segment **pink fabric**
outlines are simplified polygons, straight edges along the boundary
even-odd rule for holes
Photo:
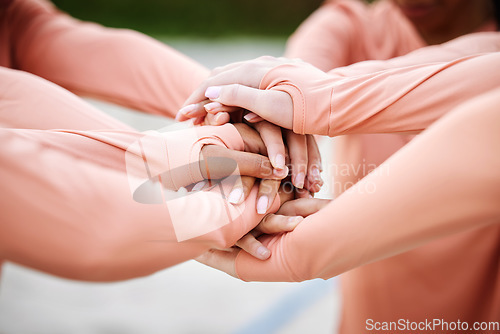
[[[8,8],[0,12],[0,65],[30,72],[55,83],[80,95],[95,97],[147,112],[174,117],[177,111],[188,96],[208,74],[208,70],[199,64],[165,45],[149,37],[130,30],[105,28],[94,23],[82,22],[58,11],[50,2],[43,0],[14,0]]]
[[[499,307],[499,228],[493,226],[442,238],[399,255],[356,268],[342,275],[342,286],[343,302],[340,334],[357,334],[367,331],[363,326],[368,318],[380,321],[396,321],[401,318],[415,320],[432,317],[443,318],[450,306],[457,310],[447,320],[489,318],[498,321]],[[498,40],[497,33],[467,35],[455,41],[462,44],[460,48],[433,46],[415,52],[426,45],[414,27],[389,0],[381,0],[369,6],[354,0],[329,0],[301,25],[288,42],[286,56],[294,58],[301,58],[325,71],[333,70],[338,76],[352,75],[363,75],[400,66],[409,66],[413,60],[426,61],[427,49],[436,50],[427,61],[442,62],[473,54],[491,51],[495,44],[486,42],[490,38]],[[410,141],[413,136],[390,134],[362,134],[335,137],[333,181],[330,187],[337,196],[357,182]],[[414,95],[417,101],[441,96],[441,91],[452,88],[457,81],[449,81],[429,95]],[[497,25],[491,21],[478,28],[478,32],[496,31]],[[371,123],[376,126],[391,127],[395,124]],[[410,52],[419,58],[400,57]],[[458,79],[458,85],[468,81],[467,77]],[[359,61],[363,61],[352,66],[338,68]],[[358,114],[370,110],[351,110]],[[361,115],[362,119],[374,120],[370,117]],[[389,202],[399,197],[398,191]],[[433,192],[436,184],[424,196]],[[386,61],[379,61],[393,57],[399,57]],[[346,120],[357,121],[347,116]]]
[[[101,281],[125,279],[148,274],[194,257],[213,247],[229,247],[259,222],[262,216],[257,214],[255,208],[257,189],[253,191],[248,201],[238,207],[227,202],[217,186],[208,191],[198,192],[175,201],[175,213],[169,204],[142,204],[133,200],[129,186],[129,175],[119,170],[106,167],[47,142],[46,131],[11,129],[1,129],[0,135],[3,146],[1,153],[0,176],[2,191],[0,198],[0,208],[3,213],[0,237],[0,253],[2,258],[54,274],[70,278]],[[69,136],[77,136],[72,141],[89,141],[87,134],[72,134],[54,131],[49,137],[60,142]],[[100,153],[121,149],[101,140]],[[215,226],[219,227],[196,235],[196,226]],[[195,237],[181,240],[187,228]],[[223,183],[223,193],[229,194],[231,183]],[[280,202],[276,200],[271,210],[276,210]]]

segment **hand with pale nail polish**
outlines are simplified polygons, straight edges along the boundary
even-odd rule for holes
[[[205,124],[218,125],[236,118],[239,122],[244,121],[253,126],[260,134],[265,144],[268,156],[274,168],[283,169],[288,160],[293,183],[296,188],[308,190],[297,194],[307,197],[319,191],[323,183],[321,176],[321,158],[314,136],[298,134],[290,130],[292,126],[293,104],[289,95],[282,91],[261,89],[260,84],[267,72],[276,67],[291,64],[303,63],[297,60],[269,57],[261,57],[250,61],[231,64],[214,70],[208,78],[193,92],[180,112],[180,120],[196,117],[205,117]]]

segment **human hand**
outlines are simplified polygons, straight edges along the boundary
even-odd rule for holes
[[[284,168],[286,163],[290,167],[293,185],[297,188],[297,191],[301,197],[308,197],[312,193],[318,192],[323,184],[320,173],[322,169],[321,164],[321,156],[316,141],[313,136],[296,134],[289,130],[283,130],[279,127],[266,121],[261,121],[250,125],[260,134],[259,145],[254,145],[252,149],[246,148],[245,151],[262,154],[268,156],[274,168],[280,170]],[[243,189],[231,198],[234,205],[235,204],[241,203],[246,197],[253,185],[255,179],[244,178],[242,184],[235,185],[235,192],[239,188]],[[255,131],[250,130],[250,126],[239,123],[234,124],[243,138],[250,135],[255,136]],[[232,118],[233,121],[239,122],[242,118],[237,116]],[[278,184],[275,184],[273,189],[275,194]],[[232,116],[237,115],[233,112]],[[255,138],[251,141],[256,142]]]
[[[273,68],[280,65],[302,63],[300,60],[265,56],[249,61],[235,63],[214,69],[209,77],[201,83],[186,101],[184,106],[179,112],[176,118],[181,121],[191,118],[204,117],[208,112],[214,114],[221,112],[235,112],[240,107],[251,111],[260,117],[287,129],[292,129],[293,111],[292,99],[287,93],[275,90],[262,90],[258,88],[264,76]],[[251,116],[247,116],[247,120],[251,121]],[[260,120],[254,117],[253,121]]]
[[[266,216],[261,223],[269,225],[273,224],[273,227],[259,227],[262,229],[277,230],[280,225],[284,236],[287,233],[294,233],[293,231],[289,232],[283,230],[294,229],[302,221],[299,217],[297,222],[288,220],[281,217],[294,217],[299,216],[306,217],[317,212],[328,204],[331,200],[319,199],[298,199],[285,202],[275,214]],[[235,266],[236,257],[240,251],[244,250],[257,258],[265,260],[272,254],[267,248],[263,249],[259,247],[264,247],[257,239],[244,241],[246,244],[239,248],[232,248],[228,250],[220,250],[212,249],[204,253],[196,258],[197,261],[214,268],[223,271],[232,276],[237,278]],[[266,222],[263,221],[268,217]]]

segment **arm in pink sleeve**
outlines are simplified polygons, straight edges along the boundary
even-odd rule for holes
[[[293,99],[293,131],[302,134],[306,133],[333,136],[345,134],[366,133],[379,133],[421,131],[457,105],[484,92],[497,87],[500,79],[492,69],[500,67],[500,53],[472,55],[447,62],[441,62],[397,68],[362,75],[346,76],[347,68],[338,74],[335,70],[325,73],[307,64],[289,64],[278,66],[268,72],[261,82],[261,89],[273,89],[287,92]]]
[[[406,55],[384,60],[369,60],[360,62],[341,68],[335,69],[335,74],[343,76],[353,76],[367,74],[391,69],[438,62],[448,62],[460,58],[481,53],[500,52],[500,33],[495,31],[483,32],[471,33],[457,38],[443,44],[423,47],[416,50]]]
[[[366,13],[366,7],[363,3],[355,1],[327,1],[304,21],[289,39],[287,45],[285,56],[291,58],[299,58],[314,65],[322,70],[327,71],[340,66],[345,66],[350,64],[350,46],[356,30],[356,18]]]
[[[31,72],[58,84],[80,95],[95,97],[147,112],[174,117],[177,111],[188,96],[206,76],[208,72],[204,67],[160,42],[137,32],[123,29],[106,28],[96,24],[78,21],[59,11],[51,4],[42,0],[16,0],[9,6],[7,16],[15,57],[15,68]]]
[[[230,191],[231,183],[223,182],[208,190],[167,198],[160,204],[143,204],[133,200],[129,183],[135,176],[83,158],[79,150],[84,144],[70,152],[50,143],[58,135],[61,140],[75,135],[84,140],[83,134],[54,133],[45,139],[45,131],[4,129],[0,131],[2,147],[0,154],[0,180],[2,191],[0,195],[0,208],[2,215],[0,226],[0,257],[12,261],[57,275],[77,279],[102,281],[125,279],[145,275],[197,256],[210,248],[231,246],[247,232],[257,225],[262,217],[255,212],[257,189],[253,190],[248,200],[237,207],[228,203],[224,194]],[[104,145],[120,145],[118,140],[114,141]],[[276,199],[272,211],[280,204]],[[87,153],[92,156],[92,145]]]
[[[298,281],[315,278],[329,278],[359,266],[407,251],[437,238],[486,225],[500,222],[500,156],[498,152],[500,141],[498,106],[500,102],[500,90],[496,89],[463,105],[441,119],[362,180],[321,211],[307,218],[292,232],[265,239],[272,252],[271,258],[266,261],[253,260],[243,252],[239,254],[236,263],[237,273],[241,279],[249,281]]]
[[[379,1],[369,5],[365,1],[341,0],[331,0],[326,2],[300,25],[296,32],[292,35],[287,44],[286,56],[290,58],[300,58],[324,71],[370,59],[386,59],[405,54],[418,48],[425,46],[425,44],[411,23],[405,18],[391,1]]]

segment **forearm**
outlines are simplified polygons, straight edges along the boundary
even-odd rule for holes
[[[284,91],[293,98],[293,130],[297,133],[319,134],[333,136],[345,134],[371,133],[408,132],[421,131],[459,104],[484,92],[497,87],[500,79],[492,69],[500,66],[500,53],[491,53],[461,58],[450,62],[418,65],[350,77],[344,77],[332,71],[327,74],[307,65],[290,64],[278,66],[268,72],[261,83],[260,88]]]
[[[1,130],[2,146],[0,170],[2,189],[0,204],[3,215],[0,225],[0,257],[15,262],[64,277],[87,280],[115,280],[142,276],[192,258],[213,247],[228,247],[257,225],[262,217],[255,212],[255,206],[257,189],[254,189],[248,200],[239,206],[232,205],[225,200],[230,184],[168,200],[162,204],[144,204],[134,201],[129,185],[130,175],[79,158],[57,148],[24,136],[19,136],[15,130]],[[279,201],[275,201],[272,211],[276,209]]]
[[[173,117],[184,101],[195,88],[209,73],[204,67],[160,42],[137,32],[127,30],[106,28],[92,23],[84,23],[59,12],[50,4],[43,1],[25,0],[18,0],[11,6],[12,38],[16,47],[16,64],[18,68],[39,75],[80,95],[95,97],[147,112]]]
[[[362,265],[407,251],[437,238],[500,221],[500,173],[500,158],[498,154],[500,117],[497,111],[499,91],[498,89],[478,99],[472,100],[438,122],[320,212],[306,219],[292,232],[280,236],[270,237],[266,240],[273,254],[268,261],[261,262],[253,260],[241,252],[236,261],[237,274],[244,280],[279,281],[298,281],[315,278],[328,278]]]
[[[466,56],[500,51],[500,32],[480,32],[478,33],[473,33],[462,36],[442,44],[423,47],[405,55],[385,60],[371,60],[363,61],[341,68],[335,69],[334,74],[346,77],[368,74],[392,69],[401,68],[418,65],[442,62],[449,62]]]

